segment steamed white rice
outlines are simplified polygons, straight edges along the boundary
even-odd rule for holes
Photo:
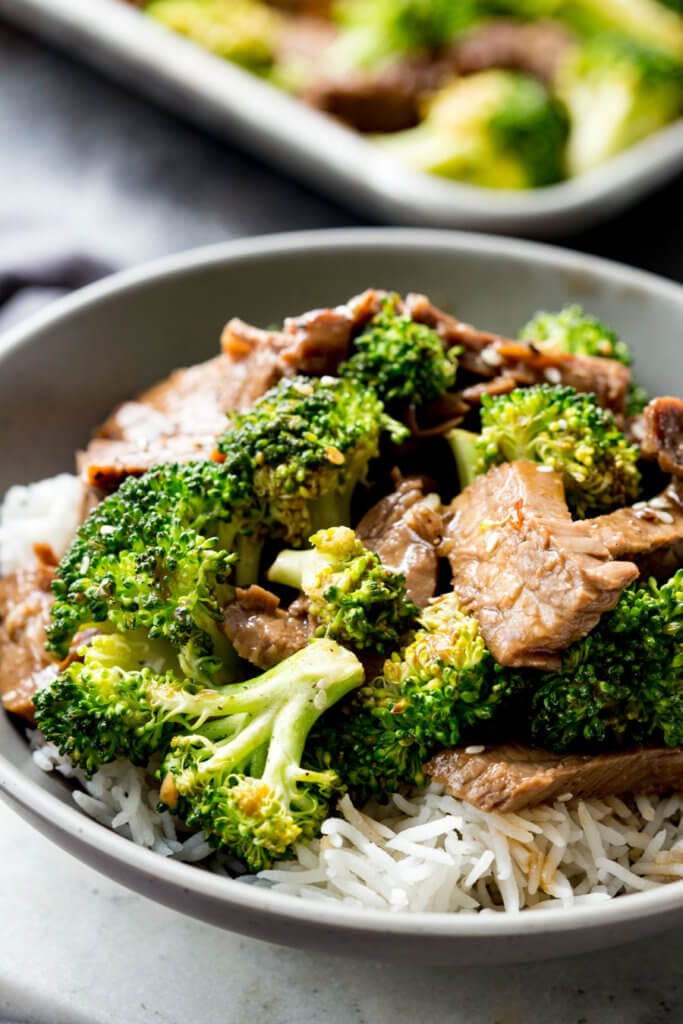
[[[338,815],[323,822],[321,840],[296,848],[296,858],[259,874],[255,882],[306,899],[393,911],[485,913],[600,903],[623,893],[642,891],[683,877],[683,793],[659,799],[641,795],[632,799],[576,800],[568,793],[552,803],[518,813],[484,813],[433,785],[418,794],[395,794],[388,805],[356,809],[347,795],[338,803]],[[120,760],[105,766],[89,780],[36,731],[28,733],[35,764],[44,771],[57,771],[78,785],[72,796],[82,811],[136,843],[169,857],[190,862],[205,861],[213,871],[235,873],[235,862],[215,856],[202,833],[182,834],[172,814],[158,810],[159,794],[152,764],[145,770]],[[83,497],[79,480],[65,474],[26,488],[11,488],[0,511],[0,565],[5,573],[33,561],[33,543],[48,542],[59,555],[66,548],[79,520]]]

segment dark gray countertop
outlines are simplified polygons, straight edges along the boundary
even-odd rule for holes
[[[348,209],[333,204],[228,145],[214,139],[20,33],[0,24],[0,210],[62,225],[120,265],[136,263],[155,256],[240,235],[367,223]],[[680,202],[682,177],[625,214],[590,231],[561,239],[557,243],[615,259],[683,281]]]
[[[680,1019],[680,935],[674,935],[562,963],[515,968],[439,969],[420,970],[332,960],[224,934],[141,899],[75,862],[0,805],[0,844],[4,877],[0,890],[0,947],[13,953],[0,961],[0,1017],[65,1024],[145,1024],[149,1020],[238,1024],[249,1019],[269,1024],[412,1022],[424,1015],[459,1024],[663,1024]],[[0,25],[0,213],[59,225],[116,264],[126,265],[171,252],[240,235],[363,223],[354,214],[319,197],[227,145],[222,144],[17,32]],[[623,216],[593,231],[561,240],[565,244],[683,280],[679,194],[682,178]]]

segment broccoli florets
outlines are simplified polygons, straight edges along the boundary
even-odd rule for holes
[[[265,532],[253,502],[248,500],[249,480],[210,462],[157,466],[139,478],[129,477],[117,492],[97,506],[79,530],[71,546],[59,564],[53,588],[55,596],[48,633],[50,649],[64,658],[75,633],[90,624],[108,622],[117,632],[146,627],[151,637],[166,637],[176,649],[184,674],[211,683],[234,679],[238,663],[231,645],[219,627],[222,608],[233,595],[230,578],[235,562],[240,562],[236,582],[254,582]]]
[[[584,35],[598,39],[607,34],[615,34],[660,50],[680,60],[683,56],[683,20],[672,12],[667,10],[656,0],[586,0],[556,0],[557,14]]]
[[[353,654],[329,640],[316,640],[269,671],[245,683],[229,685],[221,689],[203,689],[178,675],[171,651],[141,635],[97,636],[83,652],[84,661],[72,663],[50,686],[36,693],[36,720],[45,735],[89,775],[106,763],[120,757],[144,766],[153,754],[166,752],[160,773],[162,802],[183,816],[188,825],[203,828],[212,842],[239,857],[254,871],[266,866],[272,858],[284,856],[296,841],[311,839],[329,810],[329,799],[340,783],[334,770],[314,771],[300,767],[304,746],[312,726],[322,714],[363,680],[363,667]]]
[[[572,354],[613,359],[628,367],[632,365],[633,359],[629,346],[609,327],[598,319],[586,313],[577,305],[570,305],[556,313],[541,311],[518,332],[520,339],[529,342],[542,351],[558,351]],[[633,416],[643,411],[650,399],[644,389],[631,380],[629,386],[626,403],[626,416]]]
[[[321,771],[302,767],[303,752],[310,730],[321,715],[364,680],[363,667],[353,654],[329,640],[316,640],[257,678],[216,691],[203,691],[184,701],[181,712],[187,727],[173,738],[161,768],[161,800],[182,816],[189,826],[202,828],[215,846],[229,850],[256,872],[289,853],[295,843],[317,837],[320,825],[329,812],[331,795],[342,786],[334,767]]]
[[[436,331],[425,325],[414,321],[407,314],[399,312],[397,295],[384,300],[382,309],[354,341],[352,356],[339,367],[340,376],[352,379],[375,390],[381,400],[389,407],[408,404],[419,405],[438,397],[454,384],[457,367],[457,349],[451,349],[447,354]]]
[[[568,169],[573,176],[584,173],[664,126],[676,117],[683,107],[683,57],[675,58],[634,41],[603,35],[589,41],[569,54],[558,72],[557,89],[570,114],[571,130],[567,148]]]
[[[329,57],[340,71],[349,68],[375,68],[379,65],[407,54],[437,51],[449,43],[455,34],[472,24],[478,15],[478,0],[402,0],[341,0],[335,10],[341,31]]]
[[[477,444],[479,472],[486,472],[492,465],[523,459],[543,464],[562,474],[568,506],[581,518],[632,503],[639,495],[640,475],[637,464],[638,449],[628,443],[617,427],[612,415],[598,405],[594,395],[577,393],[572,387],[542,385],[513,391],[500,397],[482,396],[482,430]]]
[[[48,687],[40,689],[34,696],[37,723],[48,741],[52,743],[89,777],[104,764],[119,758],[126,758],[136,765],[143,765],[169,741],[178,720],[174,708],[181,712],[184,701],[199,689],[189,680],[182,678],[174,649],[164,640],[152,640],[142,629],[125,634],[104,634],[94,637],[82,651],[83,661],[73,661]]]
[[[537,743],[558,751],[601,749],[608,747],[664,743],[670,746],[683,745],[683,570],[679,570],[668,582],[659,587],[653,579],[645,585],[626,588],[613,612],[603,616],[593,631],[566,651],[559,671],[546,674],[532,701],[532,734]]]
[[[219,441],[218,447],[225,461],[224,466],[238,477],[250,476],[255,503],[263,520],[271,524],[274,536],[280,534],[287,543],[301,546],[315,530],[350,524],[351,500],[356,487],[366,480],[369,462],[379,454],[381,438],[385,434],[395,441],[405,440],[409,433],[404,426],[388,416],[375,392],[351,379],[294,377],[281,382],[260,399],[249,412],[231,416],[232,426]]]
[[[572,354],[615,359],[627,367],[632,364],[632,356],[628,345],[620,339],[612,329],[598,319],[588,314],[578,305],[569,305],[557,312],[539,311],[519,332],[520,339],[534,344],[536,348],[542,351],[557,351]]]
[[[146,13],[176,32],[188,37],[206,49],[224,58],[257,72],[267,69],[273,61],[283,21],[280,15],[267,4],[254,0],[151,0],[145,7]]]
[[[526,75],[504,70],[487,70],[454,81],[438,92],[430,103],[425,120],[413,129],[376,138],[386,151],[421,170],[487,187],[521,189],[549,185],[564,178],[564,146],[568,130],[567,120],[563,109],[538,81]]]
[[[315,634],[329,637],[356,650],[373,650],[383,654],[398,646],[402,638],[416,623],[419,609],[407,598],[404,576],[383,566],[378,555],[368,550],[350,528],[338,527],[318,532],[310,538],[313,549],[302,551],[284,550],[279,554],[268,573],[269,580],[304,591],[310,600],[309,612],[318,624]]]
[[[486,647],[475,618],[463,612],[454,593],[436,599],[421,615],[420,626],[409,646],[385,662],[382,676],[362,688],[322,723],[310,743],[321,764],[334,764],[354,796],[361,801],[371,796],[382,798],[404,784],[424,784],[423,763],[438,747],[456,745],[469,728],[494,717],[522,684],[520,676],[498,666]]]

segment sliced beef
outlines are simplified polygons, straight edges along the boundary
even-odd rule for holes
[[[306,645],[313,633],[313,625],[307,618],[287,612],[279,607],[279,599],[269,591],[255,585],[245,589],[237,588],[236,600],[224,609],[223,630],[240,657],[265,670],[277,664]]]
[[[127,475],[138,475],[157,463],[208,458],[215,447],[216,438],[227,426],[226,411],[247,407],[281,376],[275,355],[268,359],[264,350],[250,358],[238,362],[223,354],[202,364],[174,371],[167,379],[147,390],[136,399],[120,405],[97,431],[89,446],[76,457],[79,471],[87,483],[106,493],[115,490]]]
[[[659,496],[593,519],[573,521],[567,508],[561,477],[531,463],[521,460],[493,468],[463,491],[450,506],[445,545],[453,572],[453,586],[466,607],[476,616],[492,655],[503,665],[549,669],[559,665],[559,652],[585,635],[596,625],[601,615],[614,607],[623,588],[639,576],[641,564],[646,574],[666,575],[654,566],[655,556],[669,565],[680,556],[683,539],[683,485],[674,482]]]
[[[560,663],[559,652],[587,633],[596,625],[601,615],[614,607],[624,587],[639,576],[634,563],[614,561],[598,530],[587,530],[585,522],[573,522],[567,508],[561,476],[531,463],[521,460],[492,468],[463,491],[452,503],[444,546],[452,566],[454,588],[464,605],[477,619],[491,653],[501,665],[552,669]]]
[[[529,73],[545,83],[551,83],[561,60],[575,39],[568,30],[557,22],[539,21],[526,23],[504,19],[496,19],[476,27],[456,42],[453,47],[451,53],[455,67],[460,74],[466,75],[492,68],[501,68]]]
[[[664,472],[683,477],[683,400],[673,397],[659,397],[649,403],[642,414],[642,435],[640,439],[641,451],[644,457],[656,459],[660,467]]]
[[[569,793],[576,798],[601,797],[620,794],[657,793],[683,788],[683,748],[653,748],[591,756],[585,755],[558,755],[542,750],[510,745],[488,748],[480,753],[467,753],[467,748],[444,751],[431,758],[425,766],[425,772],[435,781],[444,785],[453,796],[467,801],[483,811],[515,812]]]
[[[438,565],[438,548],[443,532],[441,515],[425,497],[421,480],[417,478],[407,478],[399,483],[394,492],[381,500],[367,512],[356,527],[356,533],[366,546],[377,553],[385,566],[405,575],[407,595],[422,609],[436,592]]]
[[[459,361],[464,370],[485,378],[507,377],[513,379],[518,387],[541,383],[562,384],[574,387],[577,391],[594,393],[600,405],[621,416],[624,412],[630,379],[630,371],[617,361],[610,359],[539,351],[532,345],[479,329],[461,321],[439,309],[424,295],[412,293],[405,298],[405,309],[412,318],[433,328],[441,337],[445,347],[462,346],[464,350]]]
[[[54,568],[38,560],[35,565],[16,571],[0,579],[0,692],[4,708],[33,723],[33,710],[32,697],[38,687],[50,677],[57,674],[57,665],[45,651],[46,636],[45,629],[49,621],[52,602],[51,584],[54,577]]]
[[[619,509],[609,514],[584,521],[576,526],[587,536],[597,535],[614,558],[645,559],[679,547],[683,540],[683,482],[674,481],[662,493],[647,501],[641,501],[632,506]]]
[[[345,122],[363,133],[395,132],[415,126],[422,119],[421,102],[425,96],[436,89],[451,73],[450,62],[417,56],[399,60],[379,70],[349,72],[342,75],[329,74],[323,68],[305,93],[304,98],[317,108]]]
[[[279,331],[266,331],[252,326],[238,319],[229,320],[221,339],[223,351],[238,366],[246,360],[247,368],[255,359],[270,360],[278,377],[299,373],[313,375],[335,374],[340,363],[348,356],[352,338],[380,309],[385,292],[369,289],[336,308],[318,309],[285,319],[283,329]],[[252,405],[258,394],[243,406]]]

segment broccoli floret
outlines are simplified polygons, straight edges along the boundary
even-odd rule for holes
[[[537,80],[523,74],[500,70],[487,70],[454,81],[436,93],[428,108],[425,120],[415,128],[385,136],[378,136],[376,141],[389,153],[421,170],[487,187],[521,189],[549,185],[564,178],[564,146],[569,130],[564,110]]]
[[[520,339],[529,342],[542,351],[558,351],[572,354],[613,359],[628,367],[632,366],[633,358],[629,346],[609,327],[598,319],[584,312],[580,305],[569,305],[556,313],[541,311],[518,332]],[[626,416],[633,416],[643,411],[649,400],[648,393],[631,379],[626,400]]]
[[[183,701],[197,691],[197,686],[187,679],[182,679],[173,647],[162,639],[153,640],[141,629],[125,634],[104,634],[94,637],[82,651],[83,661],[73,661],[48,687],[40,689],[34,696],[37,723],[45,737],[89,777],[104,764],[119,758],[126,758],[136,765],[145,765],[153,754],[165,745],[174,731],[176,718],[173,707],[182,708]]]
[[[680,60],[683,56],[683,19],[667,10],[656,0],[569,0],[560,0],[557,14],[585,36],[598,39],[607,34],[615,34],[660,50]]]
[[[249,412],[231,416],[232,426],[219,440],[218,447],[228,471],[232,468],[236,476],[250,475],[256,505],[262,518],[271,524],[273,535],[282,537],[288,544],[303,545],[316,530],[338,525],[349,525],[351,500],[356,487],[366,481],[369,464],[379,453],[382,436],[386,434],[394,441],[405,440],[409,433],[404,426],[388,416],[375,392],[351,379],[295,377],[283,380],[260,399]]]
[[[363,681],[363,668],[355,655],[329,640],[317,640],[253,680],[223,688],[222,692],[204,691],[184,700],[179,712],[172,697],[168,704],[186,720],[184,732],[173,737],[161,768],[161,800],[183,817],[189,826],[202,828],[215,846],[226,849],[257,871],[291,852],[294,843],[314,838],[329,810],[331,797],[342,785],[333,767],[320,771],[301,767],[304,749],[310,730],[324,712]]]
[[[152,637],[166,637],[177,649],[183,673],[206,682],[225,681],[235,676],[237,658],[220,628],[221,610],[233,594],[229,579],[235,561],[241,561],[236,582],[253,582],[264,537],[253,502],[249,501],[249,481],[212,462],[157,466],[139,478],[128,478],[117,492],[97,506],[79,530],[71,546],[59,564],[53,588],[55,595],[48,635],[50,649],[64,658],[75,632],[93,623],[109,622],[119,632],[145,627]]]
[[[340,35],[329,56],[335,67],[340,71],[353,68],[373,68],[407,54],[437,51],[449,43],[455,34],[472,24],[478,16],[478,0],[458,0],[457,4],[450,0],[342,0],[337,5],[335,11],[340,27]]]
[[[577,517],[583,518],[629,504],[638,498],[640,483],[637,447],[629,444],[617,427],[611,413],[601,408],[592,394],[580,394],[570,387],[542,385],[516,389],[508,394],[496,397],[485,395],[482,400],[482,430],[477,444],[479,472],[486,472],[492,465],[523,459],[543,464],[562,474],[568,505]]]
[[[532,701],[532,732],[536,742],[558,751],[600,749],[606,747],[665,743],[670,746],[683,745],[683,569],[660,587],[653,579],[643,586],[632,586],[624,591],[614,611],[603,616],[595,629],[567,650],[558,671],[544,674]]]
[[[402,637],[416,624],[418,609],[406,596],[405,577],[384,567],[378,555],[368,550],[350,528],[339,527],[321,531],[311,537],[312,550],[299,551],[285,550],[280,553],[268,572],[268,579],[304,591],[310,601],[310,613],[317,622],[316,635],[328,637],[357,650],[373,650],[383,654],[398,646]]]
[[[570,113],[571,129],[567,150],[568,169],[573,176],[584,173],[672,121],[683,108],[683,58],[673,58],[658,50],[651,49],[642,43],[611,36],[599,36],[570,52],[558,71],[557,88]]]
[[[584,312],[580,305],[573,304],[565,307],[558,312],[539,311],[519,332],[520,339],[534,344],[536,348],[542,351],[557,351],[572,354],[615,359],[627,367],[632,364],[632,356],[628,345],[620,339],[612,329],[598,319]]]
[[[255,72],[266,70],[272,63],[283,22],[282,17],[268,5],[257,0],[151,0],[145,7],[146,13],[176,32],[188,37],[206,49]]]
[[[373,388],[387,407],[404,404],[421,405],[441,395],[454,384],[457,367],[457,349],[451,349],[447,354],[437,332],[425,325],[413,321],[411,317],[399,311],[399,296],[393,296],[384,300],[382,309],[354,341],[352,356],[339,367],[339,375]]]
[[[322,765],[334,764],[354,796],[361,801],[372,796],[382,798],[404,784],[423,785],[422,763],[439,747],[456,745],[468,729],[488,720],[507,705],[522,684],[521,676],[499,666],[487,650],[476,620],[462,611],[456,595],[452,593],[436,599],[421,615],[420,626],[409,646],[385,662],[382,676],[362,688],[322,722],[310,744]]]

